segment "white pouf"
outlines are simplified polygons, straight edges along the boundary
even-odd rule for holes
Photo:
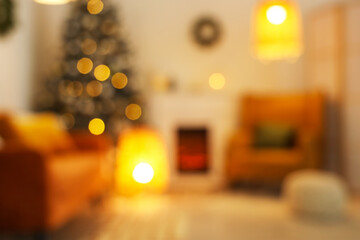
[[[342,216],[344,214],[348,199],[347,192],[344,182],[336,174],[321,171],[307,170],[302,170],[289,175],[285,180],[283,190],[286,201],[291,210],[298,214],[314,217],[334,218]]]

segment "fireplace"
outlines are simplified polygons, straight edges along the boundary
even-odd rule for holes
[[[228,98],[223,95],[219,96],[176,94],[166,94],[153,96],[148,107],[150,114],[150,122],[159,132],[163,138],[167,148],[170,171],[170,191],[209,191],[219,189],[223,186],[224,180],[224,175],[223,171],[224,167],[225,146],[228,141],[228,133],[231,133],[234,125],[235,112],[228,109],[236,109],[232,104],[236,103],[235,99]]]
[[[175,142],[177,143],[177,165],[179,173],[206,173],[208,170],[209,159],[208,138],[208,132],[206,128],[191,128],[193,129],[185,128],[178,128],[177,133],[177,138]]]

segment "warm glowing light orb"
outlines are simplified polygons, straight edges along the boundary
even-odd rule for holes
[[[97,45],[96,41],[95,41],[92,39],[88,38],[84,40],[81,44],[81,49],[83,53],[87,55],[91,55],[91,54],[95,53],[96,49],[97,49]]]
[[[95,68],[94,73],[94,75],[96,79],[100,81],[104,81],[108,79],[110,75],[110,70],[108,66],[104,65],[99,65]]]
[[[91,59],[87,58],[81,58],[78,62],[77,64],[77,68],[80,73],[82,74],[86,74],[88,73],[92,70],[93,66],[93,61],[92,63]]]
[[[276,25],[278,25],[282,23],[286,20],[287,14],[286,9],[283,7],[279,5],[275,5],[270,7],[269,7],[266,12],[267,19],[273,24]]]
[[[126,108],[125,110],[125,114],[128,119],[132,120],[136,120],[140,118],[142,113],[141,107],[137,104],[129,104]]]
[[[97,80],[93,80],[89,82],[86,87],[86,90],[89,96],[94,97],[98,96],[102,93],[103,89],[103,88],[102,84],[98,81]]]
[[[100,135],[104,132],[105,128],[105,124],[103,120],[99,118],[93,118],[89,123],[88,128],[90,132],[94,135]]]
[[[115,74],[114,74],[111,81],[113,86],[118,89],[122,89],[127,86],[128,80],[127,76],[123,73],[117,73]]]
[[[100,0],[89,0],[87,4],[87,9],[89,13],[95,15],[95,14],[99,14],[103,9],[104,5],[102,1]]]
[[[132,175],[135,181],[139,183],[145,184],[150,182],[153,178],[154,174],[154,171],[150,164],[142,162],[142,163],[137,164],[134,169]]]
[[[209,85],[212,89],[216,90],[220,90],[221,89],[225,86],[225,81],[226,83],[225,77],[220,73],[213,73],[209,78]]]

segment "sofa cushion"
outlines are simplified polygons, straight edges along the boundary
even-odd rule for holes
[[[23,143],[28,147],[35,150],[43,152],[52,152],[69,150],[74,148],[74,144],[70,135],[65,131],[56,115],[49,113],[43,113],[39,114],[34,114],[22,116],[17,117],[13,119],[14,124],[16,128],[16,131],[19,136],[19,140]]]

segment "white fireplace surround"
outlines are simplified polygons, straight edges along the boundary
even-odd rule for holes
[[[152,97],[149,106],[149,116],[151,124],[159,131],[162,136],[167,148],[169,160],[170,174],[170,190],[181,191],[203,191],[216,190],[223,186],[224,178],[224,170],[225,148],[237,115],[236,111],[237,107],[234,101],[229,98],[222,95],[218,95],[214,93],[205,95],[175,94],[163,94]],[[180,173],[177,168],[176,145],[177,130],[180,128],[205,128],[208,130],[208,147],[209,151],[208,165],[209,167],[207,173]]]

